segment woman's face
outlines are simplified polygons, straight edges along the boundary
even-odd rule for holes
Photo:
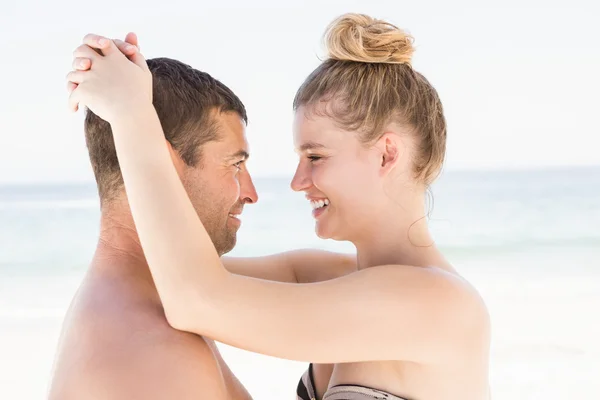
[[[356,133],[340,129],[330,117],[318,115],[309,111],[304,107],[299,107],[295,115],[293,129],[295,149],[299,156],[299,163],[291,184],[292,190],[305,192],[307,199],[311,202],[313,216],[316,221],[316,233],[321,238],[352,241],[365,230],[372,219],[368,217],[375,213],[381,201],[382,186],[381,175],[381,154],[372,148],[368,148],[360,142]]]

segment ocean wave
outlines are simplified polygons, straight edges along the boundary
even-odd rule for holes
[[[6,201],[0,202],[0,209],[96,209],[99,207],[99,203],[98,199],[80,199],[76,200],[56,200],[34,201],[30,200],[26,201]]]
[[[462,244],[452,243],[445,244],[438,242],[439,248],[450,253],[458,253],[462,254],[467,253],[473,254],[492,253],[504,253],[525,251],[535,249],[539,249],[550,248],[554,249],[569,248],[580,248],[595,249],[600,252],[600,237],[567,237],[545,238],[524,238],[521,240],[506,240],[499,236],[495,243],[477,243],[476,239],[471,242]]]

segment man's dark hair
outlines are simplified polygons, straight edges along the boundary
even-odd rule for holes
[[[247,118],[245,107],[238,97],[226,86],[206,73],[195,69],[179,61],[167,58],[156,58],[146,60],[153,77],[153,103],[162,126],[166,138],[188,166],[196,166],[201,162],[202,154],[201,149],[203,144],[220,139],[218,127],[213,117],[215,109],[219,112],[236,112],[246,124]],[[84,127],[86,141],[93,170],[96,179],[101,205],[109,204],[123,189],[123,182],[110,124],[87,109]]]

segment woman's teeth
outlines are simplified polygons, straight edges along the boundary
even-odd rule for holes
[[[312,208],[315,209],[321,208],[325,206],[329,205],[329,199],[322,199],[320,200],[311,200],[310,203]]]

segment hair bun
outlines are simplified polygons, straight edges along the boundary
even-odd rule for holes
[[[343,15],[332,22],[328,27],[324,37],[329,59],[373,63],[410,64],[414,50],[413,45],[414,38],[392,24],[381,20],[375,19],[366,15],[349,13]]]

